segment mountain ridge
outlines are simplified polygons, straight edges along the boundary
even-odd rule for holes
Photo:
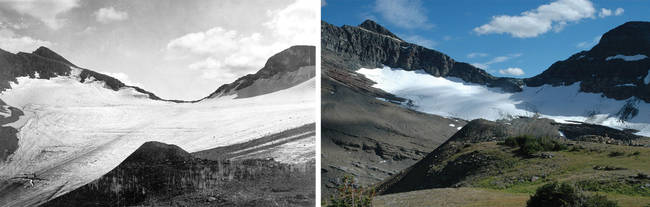
[[[626,61],[622,57],[617,59],[615,55],[632,56],[637,55],[650,56],[650,22],[638,21],[627,22],[609,31],[603,35],[600,42],[590,50],[578,52],[565,60],[555,62],[547,69],[538,75],[528,78],[495,77],[489,74],[484,70],[463,62],[458,62],[444,53],[404,41],[382,26],[371,20],[367,20],[358,26],[344,25],[340,27],[321,21],[322,38],[321,43],[323,49],[330,52],[351,68],[356,69],[364,67],[369,68],[378,68],[384,65],[409,71],[422,69],[427,73],[436,77],[457,77],[466,82],[500,88],[507,92],[520,92],[524,86],[535,87],[547,84],[555,86],[564,85],[570,85],[580,81],[580,91],[590,93],[601,93],[606,97],[621,100],[635,97],[650,104],[650,82],[643,78],[650,76],[650,58],[643,58],[633,61]]]

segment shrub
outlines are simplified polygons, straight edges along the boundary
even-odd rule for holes
[[[331,203],[326,206],[330,207],[367,207],[372,206],[372,200],[375,195],[375,189],[367,190],[363,188],[356,186],[353,176],[346,175],[343,179],[343,183],[338,187],[338,193],[336,197],[332,197],[330,201]]]
[[[613,151],[615,152],[610,152],[608,156],[610,157],[614,157],[621,156],[625,155],[625,153],[620,151]]]
[[[553,138],[544,137],[536,138],[530,136],[524,135],[525,136],[510,137],[505,140],[504,144],[511,147],[520,147],[519,151],[521,154],[529,156],[535,153],[542,151],[557,151],[566,150],[568,147],[564,144]]]
[[[537,189],[535,194],[527,201],[527,207],[546,207],[550,206],[559,207],[616,207],[619,205],[614,201],[608,200],[605,196],[599,195],[587,195],[581,192],[570,184],[553,182],[545,185]]]

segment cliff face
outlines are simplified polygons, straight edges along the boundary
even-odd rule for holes
[[[400,68],[406,70],[423,70],[427,73],[437,77],[456,77],[468,82],[480,84],[490,87],[497,87],[509,92],[514,92],[521,91],[522,81],[517,79],[509,78],[500,78],[492,76],[483,70],[466,63],[456,61],[443,53],[410,43],[404,41],[383,27],[370,20],[367,20],[357,27],[347,25],[340,27],[335,26],[325,22],[321,22],[321,46],[323,51],[322,56],[336,56],[344,61],[348,67],[355,70],[362,67],[371,68],[376,68],[385,65],[394,68]]]
[[[607,97],[619,100],[635,97],[650,103],[650,80],[648,76],[650,68],[650,46],[650,22],[628,22],[609,31],[603,35],[599,43],[590,50],[577,53],[565,60],[556,62],[544,72],[531,78],[525,79],[526,85],[534,87],[546,84],[555,85],[570,85],[580,81],[580,87],[582,92],[602,93]]]

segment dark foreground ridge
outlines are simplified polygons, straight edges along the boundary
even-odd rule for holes
[[[148,142],[143,145],[118,166],[107,174],[92,182],[46,203],[41,206],[197,206],[313,206],[315,198],[314,186],[314,163],[301,166],[284,164],[271,160],[264,160],[256,159],[235,161],[223,160],[218,161],[199,159],[177,146],[156,142]]]

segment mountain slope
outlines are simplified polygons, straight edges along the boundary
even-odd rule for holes
[[[650,104],[650,58],[646,58],[650,55],[650,22],[628,22],[609,31],[602,36],[599,43],[590,50],[577,53],[565,60],[556,62],[540,74],[524,80],[527,86],[535,87],[547,84],[556,86],[561,85],[569,85],[579,82],[581,91],[592,93],[601,93],[607,97],[622,100],[635,97]]]
[[[352,174],[361,185],[370,185],[382,180],[411,165],[422,158],[424,154],[440,144],[465,124],[464,120],[451,119],[429,114],[422,113],[404,108],[399,104],[407,100],[395,96],[380,89],[372,88],[374,82],[355,72],[360,57],[349,53],[340,54],[326,47],[324,42],[321,52],[322,75],[321,80],[321,133],[321,159],[321,191],[325,200],[336,191],[336,187],[342,182],[341,178],[345,175]],[[394,36],[378,25],[372,25],[372,21],[363,24],[368,29],[355,29],[355,30],[392,41]],[[323,22],[323,38],[334,38],[325,34],[327,29],[337,29]],[[379,36],[370,31],[384,32]]]
[[[315,77],[315,46],[293,46],[276,54],[269,58],[264,67],[254,74],[249,74],[238,79],[231,83],[220,86],[216,91],[209,95],[206,99],[234,95],[238,98],[244,98],[271,93],[280,90],[292,87],[310,79]]]

